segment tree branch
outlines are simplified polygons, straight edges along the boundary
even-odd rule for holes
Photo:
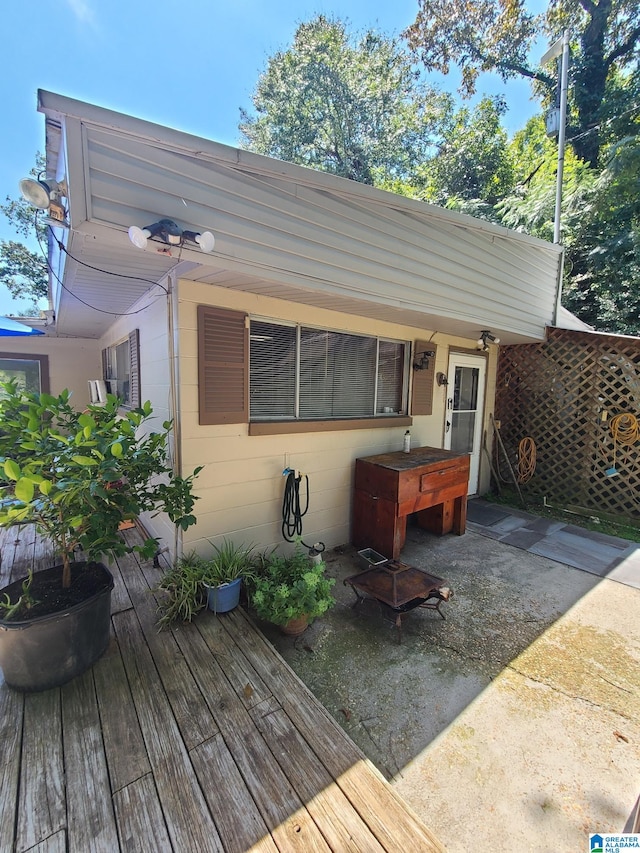
[[[592,17],[595,15],[597,7],[595,3],[592,2],[592,0],[579,0],[579,5]]]
[[[604,60],[604,64],[607,70],[608,71],[611,66],[618,58],[631,51],[640,37],[640,25],[632,31],[627,40],[620,45]]]
[[[556,84],[556,80],[552,77],[542,72],[533,70],[528,67],[506,61],[495,63],[496,68],[514,72],[520,75],[542,83],[549,88],[553,88]]]

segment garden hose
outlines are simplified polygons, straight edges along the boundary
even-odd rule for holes
[[[608,470],[617,473],[616,466],[617,448],[622,445],[632,445],[636,443],[640,437],[640,422],[635,414],[627,413],[620,413],[611,418],[610,425],[610,430],[613,440],[613,463],[612,468]]]
[[[534,475],[536,467],[536,446],[533,438],[528,436],[519,441],[518,452],[518,482],[521,484],[528,482]]]
[[[285,541],[292,543],[298,541],[311,552],[320,553],[325,549],[324,543],[316,543],[309,545],[302,540],[302,517],[307,513],[309,505],[309,488],[307,475],[289,470],[287,471],[282,510],[282,534]],[[306,500],[304,510],[302,509],[300,499],[300,484],[304,476],[306,487]]]

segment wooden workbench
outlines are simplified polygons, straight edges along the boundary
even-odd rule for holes
[[[406,537],[407,517],[414,512],[421,527],[438,534],[453,532],[459,535],[465,533],[467,496],[470,460],[469,455],[430,447],[418,447],[407,453],[400,451],[356,459],[352,525],[352,542],[357,548],[370,547],[388,558],[398,559]]]

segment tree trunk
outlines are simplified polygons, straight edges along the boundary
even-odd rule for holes
[[[578,127],[574,129],[580,134],[572,143],[576,155],[594,168],[598,165],[600,146],[600,134],[598,128],[601,118],[601,107],[604,98],[608,68],[604,57],[604,43],[612,5],[611,0],[600,0],[599,4],[593,6],[590,21],[583,34],[581,41],[581,55],[574,72],[574,88],[575,100],[578,116]]]

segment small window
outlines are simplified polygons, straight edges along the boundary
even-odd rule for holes
[[[37,355],[0,353],[0,382],[5,382],[15,378],[19,389],[31,393],[49,392],[49,382],[48,357],[44,355]]]
[[[107,382],[109,391],[118,397],[123,408],[132,409],[140,406],[139,355],[139,345],[138,330],[134,330],[127,338],[103,350],[103,366],[104,378]]]
[[[378,415],[403,414],[407,412],[407,362],[409,347],[407,343],[353,334],[253,320],[250,327],[250,421],[270,420],[324,420],[374,417]]]

